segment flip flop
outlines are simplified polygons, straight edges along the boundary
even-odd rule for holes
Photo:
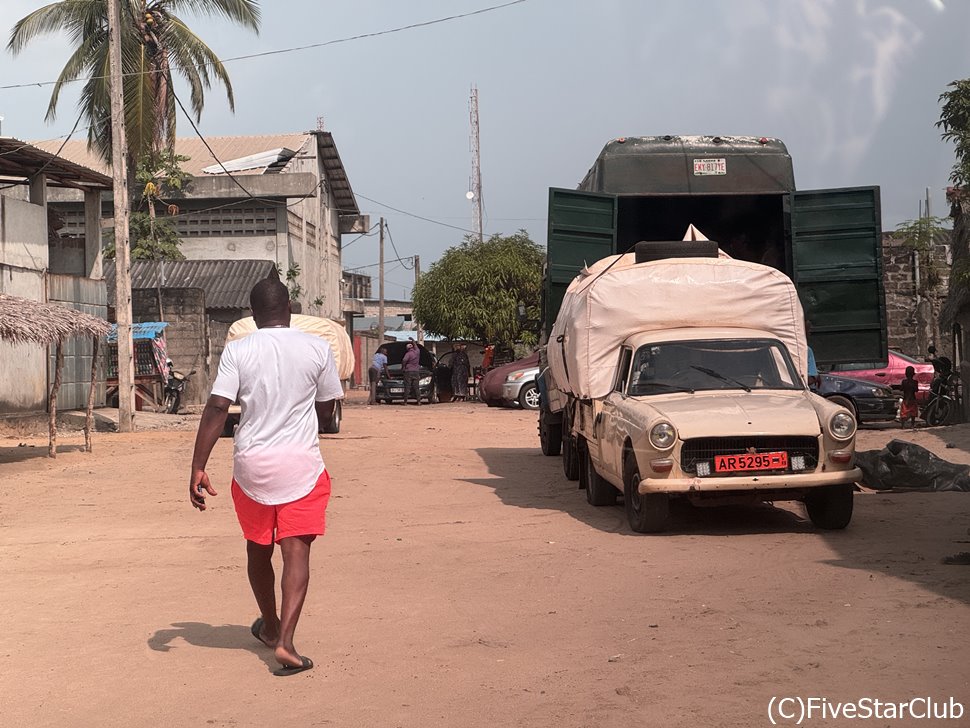
[[[309,670],[313,667],[313,662],[307,657],[301,655],[301,665],[297,666],[282,666],[273,672],[273,675],[278,676],[287,676],[299,673],[304,671]]]
[[[273,648],[276,646],[268,643],[259,636],[264,625],[264,620],[262,617],[258,617],[251,626],[251,633],[257,640],[265,646]]]

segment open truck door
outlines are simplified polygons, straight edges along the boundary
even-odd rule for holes
[[[582,268],[616,252],[617,199],[615,195],[551,188],[549,192],[549,207],[547,255],[544,290],[542,300],[542,320],[546,328],[543,333],[548,335],[562,302],[566,289]]]
[[[809,341],[819,365],[858,362],[887,362],[888,345],[881,251],[880,199],[878,186],[808,191],[793,191],[785,199],[785,227],[791,259],[788,264],[810,327]]]

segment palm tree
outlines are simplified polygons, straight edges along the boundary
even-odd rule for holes
[[[199,121],[204,104],[204,95],[215,79],[225,87],[230,108],[234,110],[234,96],[226,69],[216,55],[175,13],[185,11],[206,15],[219,15],[258,32],[260,17],[259,0],[121,0],[123,84],[130,170],[135,166],[132,162],[150,153],[173,148],[176,130],[177,106],[174,93],[173,71],[185,79],[191,90],[191,112]],[[81,78],[85,79],[79,103],[82,117],[88,124],[88,144],[107,161],[111,160],[108,0],[60,0],[40,8],[18,21],[11,32],[8,49],[17,55],[33,38],[49,33],[66,32],[75,47],[53,88],[46,119],[53,120],[63,85]]]

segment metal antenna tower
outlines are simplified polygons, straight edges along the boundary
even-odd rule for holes
[[[474,83],[471,88],[470,107],[471,138],[470,142],[472,155],[472,172],[470,180],[468,197],[473,202],[474,220],[473,229],[477,229],[479,241],[483,241],[483,217],[482,186],[480,160],[479,117],[478,90]]]

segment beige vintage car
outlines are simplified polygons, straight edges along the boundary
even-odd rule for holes
[[[697,504],[763,500],[804,500],[813,523],[822,528],[843,528],[851,518],[853,484],[861,474],[852,464],[856,423],[851,413],[806,389],[784,345],[769,333],[751,329],[693,328],[634,335],[624,342],[618,354],[615,387],[605,398],[578,403],[577,437],[582,438],[580,479],[593,505],[611,505],[622,491],[632,527],[640,532],[662,529],[671,497],[684,497]]]
[[[569,286],[544,354],[548,367],[543,373],[544,407],[561,419],[562,457],[566,478],[578,479],[592,505],[611,505],[622,492],[630,527],[637,532],[656,532],[666,527],[671,499],[685,499],[697,505],[761,501],[802,500],[814,525],[828,529],[844,529],[852,517],[854,483],[862,474],[853,464],[856,423],[853,413],[811,392],[806,385],[808,351],[801,303],[790,279],[775,269],[722,256],[641,261],[631,254],[603,259],[585,269]],[[551,428],[544,428],[540,412],[540,438],[548,455]]]

